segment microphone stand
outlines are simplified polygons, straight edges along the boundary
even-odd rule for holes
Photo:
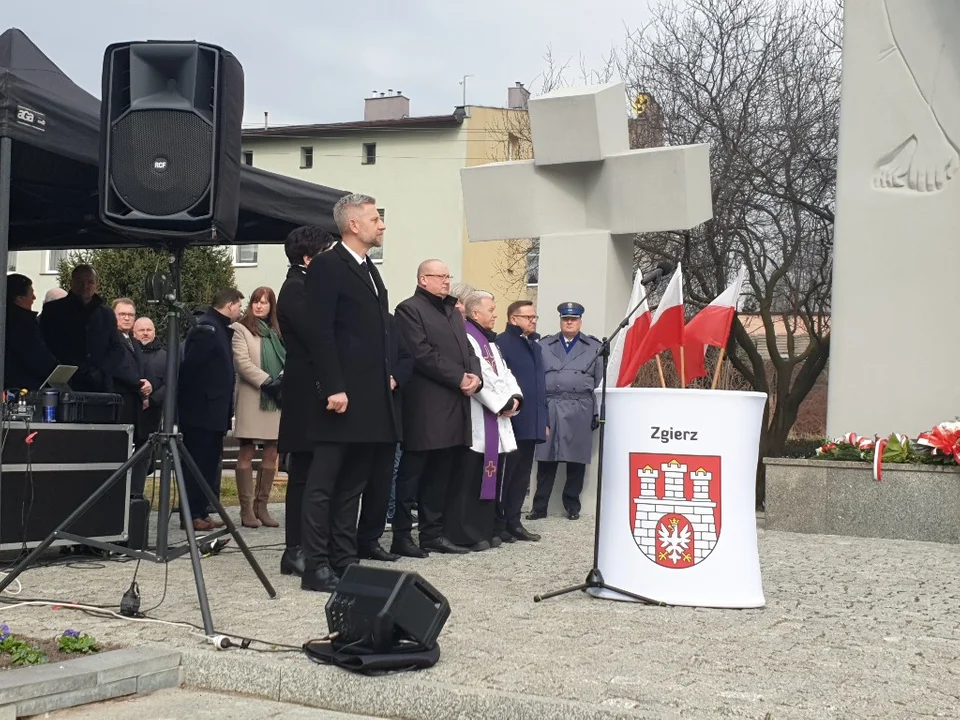
[[[610,336],[602,339],[600,347],[597,352],[597,357],[602,358],[602,369],[601,396],[599,410],[599,435],[597,489],[597,507],[595,519],[593,565],[584,582],[576,585],[545,593],[534,595],[534,603],[580,590],[585,591],[592,588],[605,589],[643,603],[659,605],[665,605],[662,602],[621,589],[606,584],[599,568],[599,545],[601,521],[605,420],[607,373],[611,344],[615,337],[628,325],[633,314],[643,305],[649,294],[649,289],[636,305],[627,314]],[[663,275],[655,279],[652,285],[656,288]]]

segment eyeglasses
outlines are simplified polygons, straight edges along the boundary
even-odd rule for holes
[[[431,274],[425,273],[424,276],[427,277],[434,277],[439,278],[443,280],[452,280],[454,276],[447,274]]]
[[[527,320],[538,320],[540,316],[536,315],[523,315],[517,314],[512,317]]]
[[[119,317],[127,317],[125,318],[135,317],[135,313],[123,312],[118,312],[115,314]]]

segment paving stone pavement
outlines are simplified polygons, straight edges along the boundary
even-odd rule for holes
[[[266,720],[272,718],[279,720],[379,720],[369,716],[351,715],[236,695],[190,690],[165,690],[148,695],[122,699],[58,711],[40,716],[46,720],[129,720],[134,717],[140,720],[179,720],[186,718],[193,720],[220,720],[225,717],[234,720]]]
[[[372,679],[313,664],[295,653],[217,652],[185,628],[90,617],[60,608],[0,608],[0,617],[14,632],[50,637],[72,626],[117,644],[162,643],[183,650],[186,683],[362,714],[435,720],[476,717],[529,718],[767,718],[771,720],[960,717],[960,546],[833,536],[804,535],[758,530],[767,607],[744,611],[653,607],[595,599],[576,593],[534,604],[533,594],[582,581],[592,562],[593,519],[585,516],[577,523],[554,517],[528,524],[545,538],[540,543],[518,543],[482,553],[403,560],[391,566],[417,571],[449,598],[453,612],[440,637],[441,661],[429,671]],[[270,601],[237,550],[202,560],[217,631],[294,644],[325,634],[324,604],[328,595],[300,592],[298,579],[278,574],[280,547],[254,550],[279,593]],[[103,566],[35,568],[23,574],[23,597],[116,604],[133,575],[134,563],[107,563]],[[183,558],[167,566],[141,565],[138,577],[145,610],[161,601],[166,569],[170,570],[166,599],[152,617],[201,623],[189,562]],[[282,544],[283,528],[243,531],[250,545]]]

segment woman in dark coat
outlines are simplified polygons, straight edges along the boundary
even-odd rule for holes
[[[277,316],[287,352],[282,384],[283,392],[278,444],[279,453],[287,455],[288,480],[285,504],[285,532],[286,548],[281,559],[281,573],[302,575],[304,563],[301,547],[301,516],[303,492],[313,452],[313,444],[310,433],[314,413],[319,412],[319,397],[315,385],[315,377],[306,343],[307,325],[311,322],[305,299],[305,278],[307,266],[315,256],[331,248],[337,239],[320,227],[304,226],[291,231],[285,242],[285,250],[290,266],[277,300]]]

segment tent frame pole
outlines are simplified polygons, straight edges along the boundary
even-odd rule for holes
[[[7,278],[10,232],[11,179],[12,175],[12,139],[8,137],[0,137],[0,266],[4,270],[0,277],[0,338],[0,347],[4,348],[0,355],[0,383],[3,382],[5,370],[4,364],[5,358],[7,290]]]

